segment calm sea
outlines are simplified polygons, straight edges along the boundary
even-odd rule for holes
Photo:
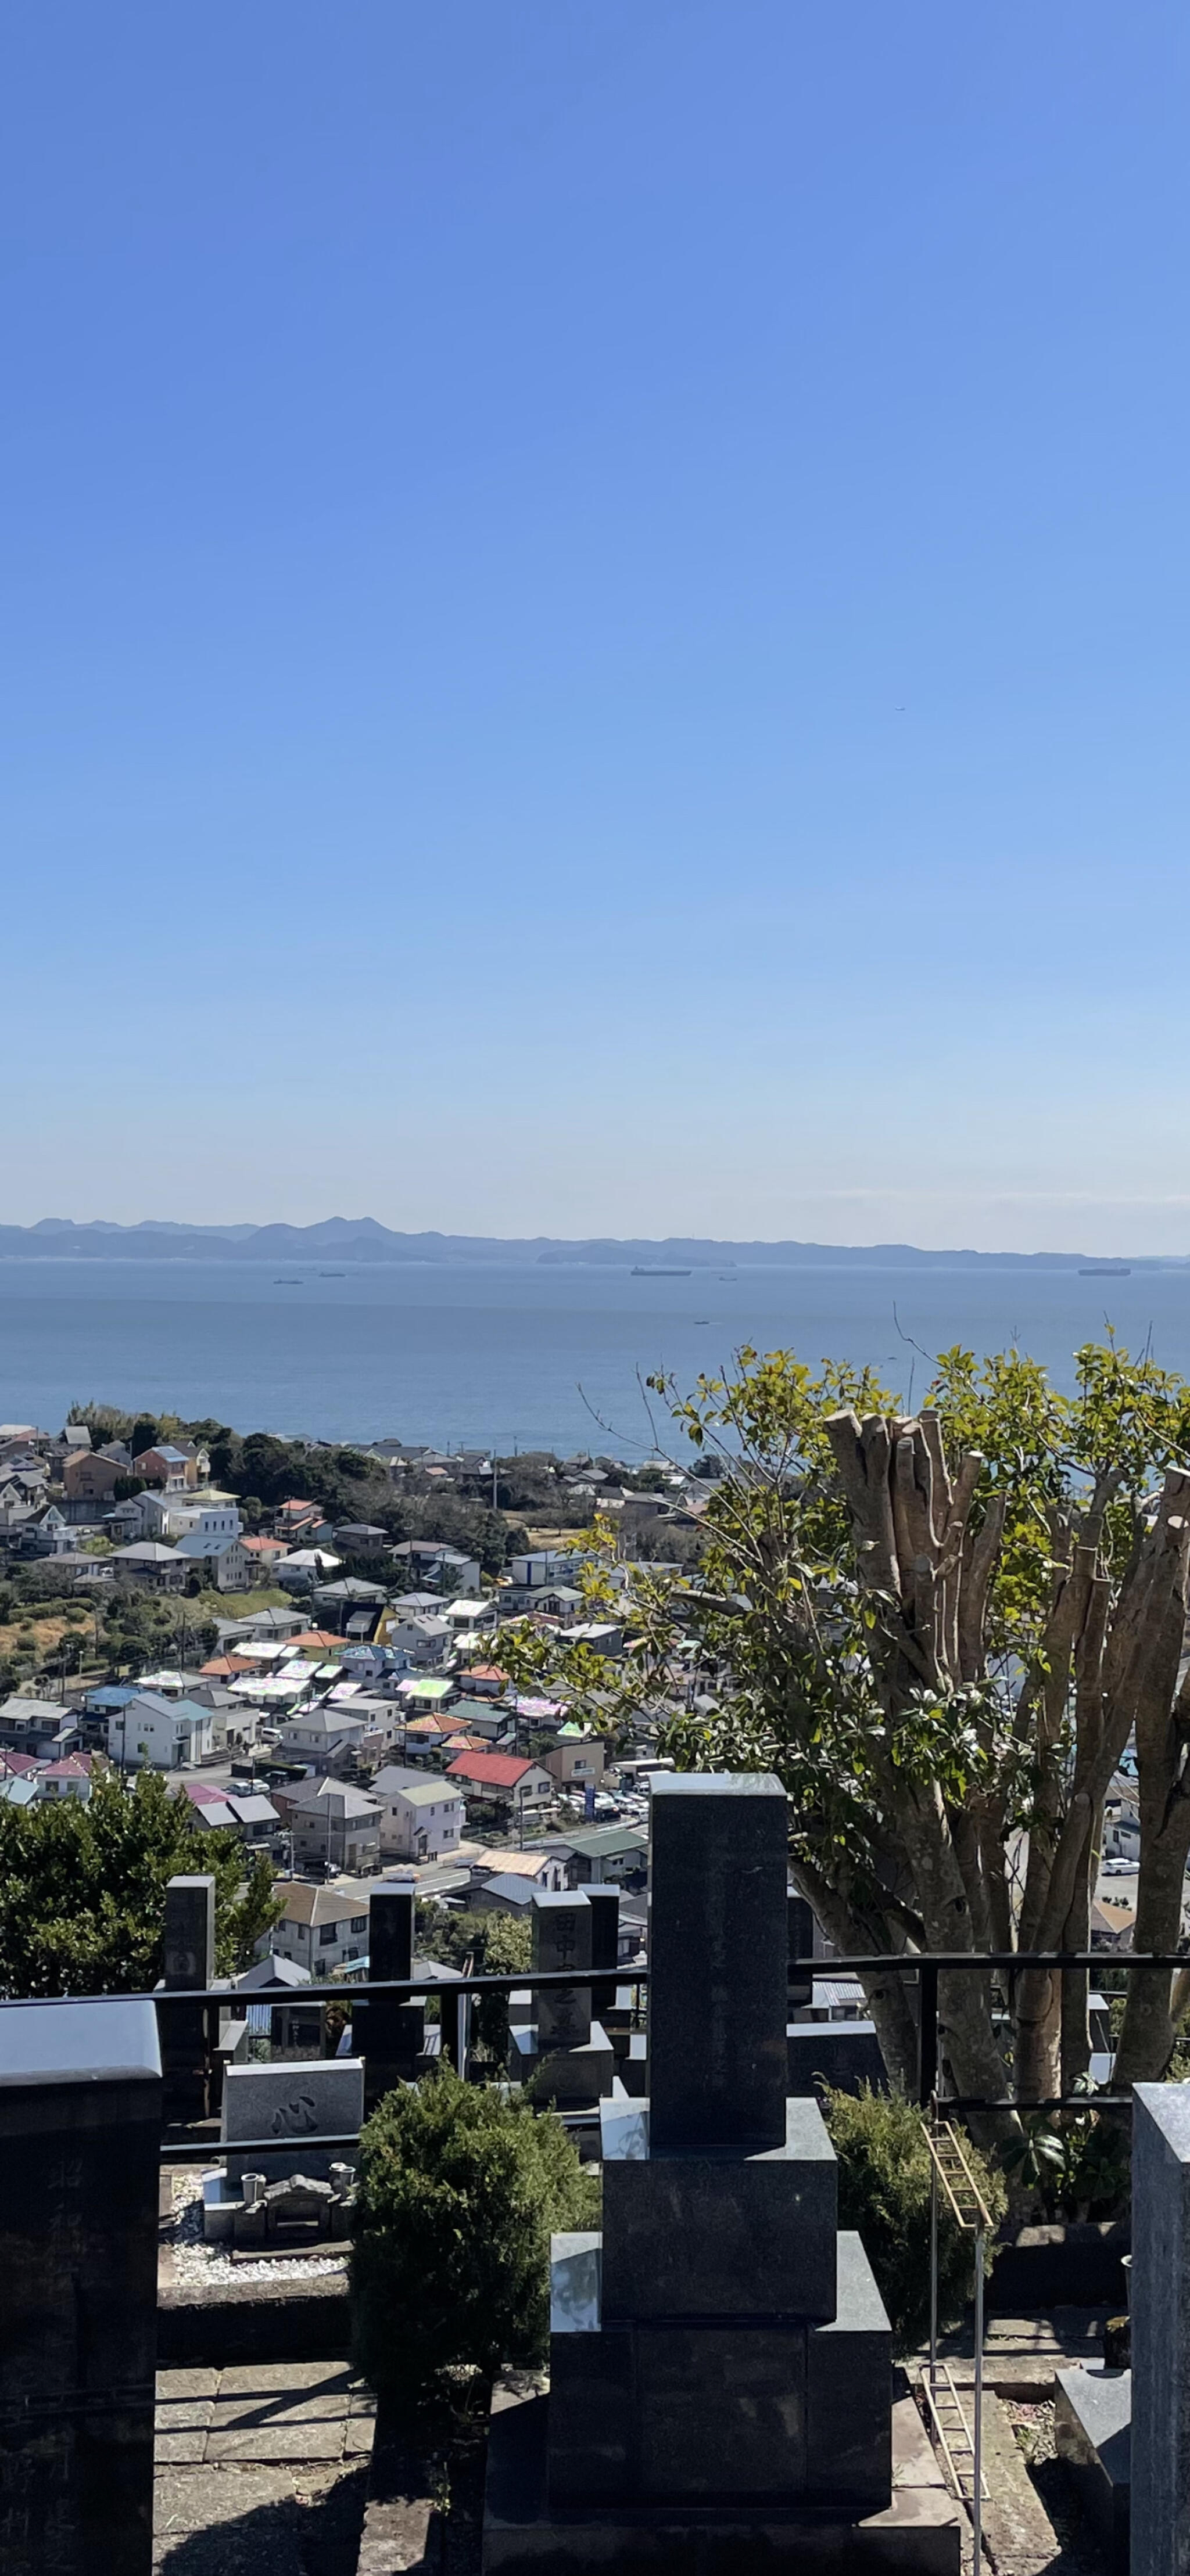
[[[0,1261],[0,1418],[57,1428],[72,1401],[92,1399],[288,1433],[363,1439],[387,1435],[442,1444],[608,1448],[629,1457],[652,1442],[639,1376],[666,1367],[685,1385],[728,1362],[740,1343],[791,1348],[813,1364],[826,1355],[874,1364],[905,1397],[921,1397],[928,1371],[910,1342],[932,1353],[955,1340],[988,1352],[1016,1339],[1069,1387],[1073,1349],[1111,1323],[1134,1350],[1150,1338],[1157,1359],[1190,1375],[1190,1269],[1097,1280],[1068,1272],[775,1270],[636,1279],[628,1271],[458,1264],[362,1267],[335,1278],[294,1269],[295,1286],[241,1264]]]

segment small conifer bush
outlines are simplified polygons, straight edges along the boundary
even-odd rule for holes
[[[528,2368],[544,2359],[548,2346],[550,2234],[598,2224],[598,2184],[580,2166],[577,2151],[560,2121],[493,2087],[471,2087],[445,2066],[415,2087],[397,2089],[380,2103],[361,2135],[351,2274],[355,2355],[359,2367],[379,2393],[407,2403],[429,2398],[442,2389],[448,2373],[468,2366],[490,2379],[505,2361]]]

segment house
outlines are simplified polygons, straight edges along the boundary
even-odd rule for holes
[[[554,1795],[554,1784],[549,1774],[540,1764],[513,1754],[465,1752],[455,1757],[447,1766],[446,1778],[457,1781],[467,1795],[489,1800],[522,1818],[530,1808],[539,1808]]]
[[[333,1543],[341,1555],[370,1558],[377,1558],[383,1555],[390,1543],[391,1534],[379,1525],[345,1523],[334,1525]]]
[[[442,1607],[441,1616],[450,1626],[457,1637],[475,1637],[481,1629],[492,1622],[494,1615],[492,1604],[486,1599],[467,1598],[451,1601]]]
[[[40,1767],[35,1776],[38,1800],[46,1800],[72,1798],[85,1805],[92,1795],[90,1756],[72,1752]]]
[[[575,1887],[591,1884],[643,1885],[647,1876],[648,1838],[645,1829],[610,1826],[592,1828],[569,1834],[556,1846],[567,1861],[568,1883]]]
[[[104,1513],[102,1523],[103,1533],[116,1546],[132,1542],[146,1534],[146,1524],[143,1506],[146,1497],[139,1495],[123,1499]]]
[[[178,1556],[175,1549],[156,1541],[142,1540],[116,1550],[110,1561],[116,1576],[159,1591],[180,1592],[184,1590],[188,1571],[186,1561]]]
[[[289,1547],[309,1548],[331,1542],[332,1528],[321,1506],[308,1498],[292,1498],[278,1506],[274,1514],[274,1533]]]
[[[324,1776],[276,1790],[275,1800],[291,1833],[295,1867],[322,1862],[338,1870],[357,1872],[379,1866],[381,1806],[374,1796],[348,1783]]]
[[[281,1918],[264,1940],[271,1952],[306,1969],[314,1983],[326,1982],[336,1968],[367,1955],[370,1887],[345,1881],[324,1886],[294,1880],[278,1882],[275,1892],[283,1906]]]
[[[447,1780],[408,1767],[389,1765],[377,1773],[372,1783],[372,1793],[381,1803],[380,1847],[382,1855],[418,1861],[435,1860],[454,1853],[462,1839],[465,1821],[465,1802],[461,1791],[450,1786]]]
[[[369,1583],[359,1578],[347,1577],[315,1586],[312,1598],[314,1610],[322,1622],[334,1620],[342,1634],[353,1615],[362,1612],[367,1613],[368,1626],[374,1626],[377,1612],[384,1607],[386,1597],[383,1587]]]
[[[144,1480],[145,1484],[176,1492],[187,1488],[193,1490],[198,1484],[198,1454],[189,1443],[186,1448],[161,1442],[141,1452],[133,1460],[134,1472]]]
[[[388,1623],[387,1642],[414,1666],[427,1671],[441,1666],[454,1641],[454,1631],[444,1618],[416,1614]]]
[[[213,1712],[185,1698],[172,1700],[156,1692],[137,1689],[122,1708],[109,1710],[107,1721],[107,1747],[109,1758],[123,1770],[146,1765],[164,1770],[190,1769],[213,1754]]]
[[[456,1598],[481,1594],[480,1564],[444,1542],[428,1540],[411,1540],[397,1544],[391,1552],[399,1575],[406,1567],[411,1584]]]
[[[563,1733],[558,1742],[544,1757],[544,1766],[558,1785],[583,1787],[601,1785],[606,1767],[606,1748],[602,1739],[588,1736],[569,1736]]]
[[[72,1713],[59,1703],[47,1703],[14,1694],[0,1703],[0,1748],[39,1759],[55,1759],[72,1750],[78,1739],[78,1728]]]
[[[88,1449],[71,1449],[63,1460],[62,1480],[65,1496],[72,1501],[111,1503],[116,1485],[124,1470],[114,1461]]]
[[[301,1610],[268,1606],[241,1617],[216,1622],[221,1647],[225,1651],[234,1651],[239,1644],[251,1645],[258,1643],[301,1643],[307,1623]]]
[[[243,1537],[242,1543],[253,1580],[265,1584],[272,1583],[276,1568],[288,1553],[285,1541],[277,1537],[255,1535]]]
[[[326,1706],[297,1709],[283,1721],[280,1731],[279,1750],[285,1760],[305,1762],[321,1772],[332,1769],[355,1752],[368,1723],[364,1712],[356,1712],[349,1703],[338,1707]]]
[[[197,1576],[204,1588],[225,1592],[244,1591],[250,1588],[250,1566],[239,1534],[222,1534],[199,1526],[176,1543],[175,1555],[183,1565],[186,1577]],[[221,1519],[223,1514],[203,1514],[203,1521]]]
[[[469,1909],[478,1912],[500,1912],[527,1922],[532,1920],[531,1909],[536,1890],[534,1882],[508,1873],[499,1872],[474,1889],[469,1899]]]
[[[530,1891],[563,1892],[566,1886],[566,1864],[557,1850],[536,1848],[528,1851],[511,1851],[486,1847],[477,1853],[472,1863],[474,1885],[470,1901],[482,1911],[485,1892],[495,1879],[513,1877]]]
[[[189,1780],[179,1785],[179,1791],[194,1808],[197,1821],[206,1828],[222,1828],[235,1832],[249,1848],[270,1848],[280,1836],[282,1820],[277,1808],[264,1792],[230,1788],[224,1790],[209,1784]]]
[[[490,1699],[502,1697],[508,1686],[509,1676],[506,1671],[493,1664],[481,1663],[472,1666],[459,1677],[468,1694]]]

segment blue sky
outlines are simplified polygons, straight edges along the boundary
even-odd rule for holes
[[[38,0],[0,39],[0,233],[5,393],[0,410],[0,735],[6,1112],[0,1214],[241,1219],[372,1212],[392,1224],[515,1233],[639,1231],[1190,1251],[1187,492],[1190,21],[1174,6],[1058,0],[956,9],[952,0],[474,0],[222,1]]]

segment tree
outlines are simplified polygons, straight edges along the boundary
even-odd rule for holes
[[[457,1911],[429,1900],[418,1906],[418,1947],[443,1963],[480,1974],[510,1974],[531,1969],[532,1939],[530,1923],[496,1911]],[[474,1999],[474,2037],[487,2055],[503,2068],[507,2055],[509,2031],[508,1999],[502,1993],[485,1993]]]
[[[156,1446],[161,1435],[158,1419],[141,1413],[133,1424],[128,1444],[134,1460],[144,1452]]]
[[[202,1830],[187,1799],[171,1793],[161,1775],[145,1769],[128,1788],[112,1775],[99,1774],[87,1805],[69,1797],[20,1809],[0,1804],[0,1990],[8,1997],[147,1990],[160,1976],[165,1884],[174,1874],[214,1874],[216,1884],[216,1968],[223,1975],[250,1965],[257,1942],[279,1917],[271,1863],[260,1853],[247,1861],[239,1844],[222,1832]]]
[[[1105,1795],[1131,1736],[1140,1786],[1141,1855],[1135,1945],[1138,1952],[1180,1948],[1182,1879],[1190,1843],[1190,1692],[1177,1688],[1190,1573],[1190,1392],[1182,1381],[1109,1341],[1076,1353],[1076,1396],[1063,1397],[1038,1365],[1014,1349],[982,1361],[957,1347],[942,1354],[921,1413],[907,1414],[870,1374],[826,1365],[816,1377],[790,1353],[740,1352],[734,1376],[702,1379],[689,1399],[667,1379],[652,1380],[698,1453],[715,1453],[722,1469],[706,1510],[707,1550],[694,1588],[636,1588],[634,1673],[641,1706],[672,1690],[679,1638],[695,1625],[699,1662],[690,1677],[711,1713],[674,1712],[661,1739],[684,1767],[774,1769],[789,1790],[793,1874],[843,1954],[1087,1949]],[[1013,1979],[1008,2040],[990,1979],[968,1972],[940,1979],[943,2059],[958,2093],[1039,2101],[1082,2083],[1090,2063],[1086,1976],[1025,1971]],[[1113,2081],[1123,2085],[1164,2073],[1190,1993],[1190,1981],[1153,1969],[1132,1977]],[[909,2089],[917,2040],[907,1980],[877,1972],[864,1981],[891,2075]]]

